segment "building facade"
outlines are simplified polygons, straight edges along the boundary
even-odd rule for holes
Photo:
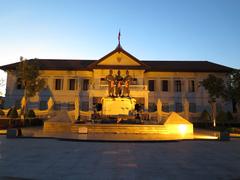
[[[179,113],[185,111],[195,113],[210,109],[208,93],[201,85],[201,81],[206,78],[209,74],[213,74],[218,77],[225,78],[226,73],[230,72],[232,69],[228,67],[206,61],[160,61],[140,60],[135,57],[123,49],[120,44],[114,50],[98,60],[70,60],[48,59],[37,59],[40,67],[41,77],[45,79],[46,85],[43,90],[34,97],[30,99],[29,107],[33,109],[46,109],[49,98],[52,97],[55,110],[64,109],[73,110],[75,100],[79,98],[80,109],[83,111],[93,111],[95,103],[101,103],[101,98],[108,96],[108,87],[106,77],[112,69],[114,77],[119,69],[122,76],[126,76],[127,69],[132,79],[130,86],[130,96],[135,98],[144,111],[152,112],[157,111],[157,103],[161,100],[162,107],[161,111],[166,112],[174,111]],[[7,80],[6,91],[5,108],[16,106],[20,107],[23,91],[21,84],[19,84],[13,70],[17,67],[18,63],[6,65],[1,67],[1,69],[7,71]],[[217,109],[222,109],[231,111],[232,107],[230,102],[225,102],[217,98]]]

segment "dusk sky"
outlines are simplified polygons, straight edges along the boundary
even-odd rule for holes
[[[136,57],[141,60],[206,60],[240,69],[240,0],[117,0],[24,0],[0,0],[0,65],[3,65],[19,61],[20,56],[27,58],[80,59],[98,59],[114,49],[117,45],[117,37],[119,29],[121,29],[121,43],[124,49]],[[4,73],[0,72],[1,77],[5,77]]]

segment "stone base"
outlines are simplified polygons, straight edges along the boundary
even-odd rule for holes
[[[155,133],[160,134],[168,134],[168,131],[166,127],[162,125],[142,125],[124,124],[78,124],[80,125],[73,124],[71,130],[74,133],[81,133],[82,131],[82,129],[88,129],[84,131],[88,133],[102,133],[121,134],[151,134]]]
[[[64,122],[57,122],[45,121],[44,124],[43,131],[46,132],[58,133],[71,132],[71,127],[72,123]]]
[[[102,99],[102,115],[116,116],[121,115],[129,115],[129,112],[134,111],[135,109],[136,100],[134,98],[120,97],[115,97],[117,98],[111,97],[105,97],[103,98]]]

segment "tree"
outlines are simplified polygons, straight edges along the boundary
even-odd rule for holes
[[[216,103],[216,99],[223,96],[225,89],[224,80],[221,78],[219,78],[212,74],[209,74],[208,78],[204,79],[202,82],[203,87],[208,91],[210,99],[209,102],[211,106],[211,117],[213,121],[213,126],[216,127],[216,111],[215,113],[216,106],[215,101]]]
[[[40,74],[39,67],[38,63],[36,59],[27,60],[22,57],[20,57],[20,62],[17,68],[16,69],[16,76],[18,80],[21,84],[24,90],[24,95],[26,103],[26,105],[27,107],[28,99],[31,97],[35,96],[37,92],[38,92],[44,87],[45,83],[44,79],[39,78]],[[25,108],[21,110],[25,116],[27,108],[25,106]]]
[[[233,111],[236,111],[236,106],[240,106],[240,70],[235,70],[233,71],[227,75],[226,83],[226,87],[224,93],[224,98],[227,100],[231,100],[232,102],[233,107]]]

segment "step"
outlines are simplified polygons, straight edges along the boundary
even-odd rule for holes
[[[61,122],[46,122],[48,121],[44,122],[44,124],[43,131],[46,132],[71,132],[71,128],[72,124],[71,123]]]
[[[168,131],[164,125],[119,125],[115,124],[109,125],[86,125],[83,124],[79,125],[72,125],[71,130],[74,133],[78,133],[80,127],[84,128],[83,127],[87,128],[88,133],[125,133],[136,134],[140,133],[142,134],[153,133],[168,134]]]

